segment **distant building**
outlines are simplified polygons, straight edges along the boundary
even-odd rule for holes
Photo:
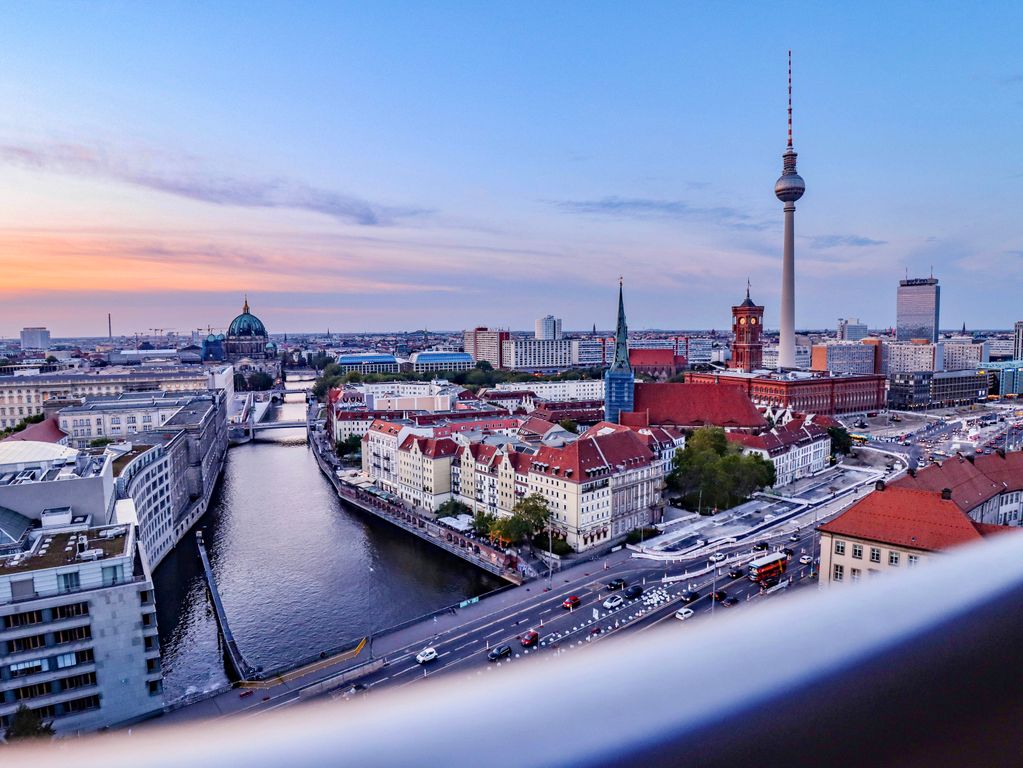
[[[837,374],[872,374],[876,373],[875,364],[875,346],[858,342],[842,342],[815,344],[811,349],[811,363],[810,368],[815,371],[824,371]]]
[[[584,368],[604,368],[606,363],[606,353],[604,340],[598,338],[572,340],[575,365]]]
[[[140,552],[133,525],[103,526],[68,508],[49,510],[39,526],[33,528],[27,518],[0,506],[0,644],[3,675],[0,679],[0,728],[7,728],[19,706],[26,705],[61,733],[88,731],[140,719],[163,708],[162,675],[154,590],[148,565]]]
[[[765,344],[763,348],[763,369],[774,371],[780,369],[779,360],[779,345],[775,344]],[[800,370],[809,370],[811,362],[811,347],[807,345],[797,343],[795,347],[795,369]]]
[[[820,573],[822,586],[858,582],[867,577],[912,568],[929,560],[937,554],[964,544],[976,543],[988,536],[1013,530],[1007,527],[989,525],[971,520],[952,499],[950,491],[935,491],[893,486],[885,487],[882,480],[877,490],[869,494],[833,520],[820,526]]]
[[[399,364],[394,355],[379,353],[356,353],[339,355],[337,362],[341,369],[342,373],[356,372],[361,374],[374,373],[399,373]]]
[[[233,364],[238,372],[257,371],[276,377],[280,371],[276,344],[270,340],[266,329],[261,320],[250,312],[246,296],[241,314],[235,317],[229,327],[223,345],[227,361]]]
[[[604,396],[604,381],[600,379],[569,379],[547,382],[542,381],[528,382],[528,387],[520,383],[500,383],[495,386],[496,390],[518,390],[526,388],[540,398],[544,400],[555,401],[569,401],[578,400],[583,401],[602,400]]]
[[[889,374],[918,372],[925,371],[941,371],[945,369],[945,345],[941,342],[936,343],[919,339],[912,341],[887,343],[887,369]]]
[[[535,339],[540,340],[558,340],[562,339],[562,322],[561,318],[556,318],[552,315],[548,315],[535,321]]]
[[[839,318],[837,330],[837,339],[840,341],[860,341],[868,336],[868,329],[866,325],[860,322],[858,318],[852,319]]]
[[[831,450],[831,439],[826,429],[802,418],[798,418],[760,434],[752,434],[739,431],[731,431],[727,433],[728,440],[741,446],[744,453],[756,454],[773,464],[776,474],[775,487],[784,486],[798,479],[820,472],[828,466]]]
[[[466,330],[463,335],[464,351],[470,355],[473,361],[478,362],[484,361],[490,363],[493,368],[505,368],[503,357],[503,343],[510,339],[510,331],[504,330],[490,329],[486,327],[478,327],[471,330]]]
[[[510,339],[502,342],[502,367],[507,369],[531,371],[558,370],[570,368],[576,365],[576,355],[572,352],[578,341],[563,339],[553,340],[525,339]]]
[[[986,370],[962,370],[964,371],[944,372],[920,371],[889,374],[888,404],[892,409],[925,409],[970,404],[986,398],[989,392],[990,380]]]
[[[409,362],[409,367],[416,373],[430,373],[450,371],[463,371],[473,369],[476,363],[470,354],[463,352],[431,351],[412,352]]]
[[[897,318],[896,341],[911,341],[919,338],[935,344],[938,340],[940,305],[940,288],[937,278],[929,278],[900,280],[897,295]]]
[[[51,342],[51,338],[49,330],[44,327],[28,327],[22,329],[20,333],[21,345],[22,350],[40,350],[44,351],[48,349]]]
[[[634,373],[647,375],[655,379],[662,380],[673,377],[683,372],[686,366],[686,360],[683,356],[677,355],[670,349],[629,349],[629,361]]]
[[[1019,360],[1023,360],[1023,321],[1017,321],[1014,326],[1013,349],[1013,359]]]
[[[944,341],[944,370],[951,371],[974,369],[987,363],[989,359],[989,347],[986,341],[976,342],[971,336],[949,338]]]
[[[751,373],[729,372],[686,373],[686,382],[703,385],[734,386],[740,387],[754,403],[806,413],[829,415],[882,409],[885,404],[885,377],[878,375],[833,375],[818,373]]]

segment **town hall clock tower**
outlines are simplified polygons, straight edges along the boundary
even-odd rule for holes
[[[733,324],[732,323],[733,339],[730,367],[747,372],[762,368],[763,352],[763,344],[761,337],[764,307],[755,304],[751,299],[748,283],[745,301],[737,306],[732,306]]]

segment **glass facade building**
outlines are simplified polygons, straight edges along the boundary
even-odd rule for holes
[[[939,327],[940,291],[937,278],[929,278],[900,280],[897,297],[897,327],[896,332],[898,341],[909,341],[915,339],[924,339],[933,343],[937,341]]]

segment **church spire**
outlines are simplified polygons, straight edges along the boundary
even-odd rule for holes
[[[243,314],[247,314],[250,312],[249,307],[247,300],[247,292],[245,295],[243,307]]]
[[[627,337],[628,333],[623,298],[623,280],[620,276],[619,283],[619,295],[617,324],[615,342],[615,356],[611,367],[611,371],[623,371],[632,372],[629,360]]]

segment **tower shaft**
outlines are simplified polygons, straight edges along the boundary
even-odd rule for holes
[[[794,272],[794,218],[795,206],[793,202],[787,202],[784,207],[783,273],[782,282],[779,352],[779,368],[796,368],[795,349],[795,295]]]

